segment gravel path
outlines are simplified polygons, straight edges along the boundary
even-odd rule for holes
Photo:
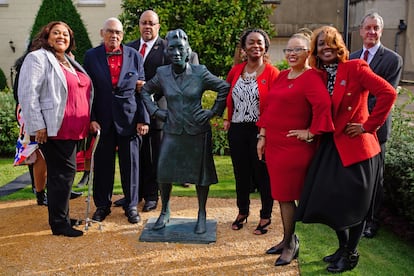
[[[299,275],[297,260],[284,267],[277,267],[273,265],[277,256],[264,255],[265,250],[281,239],[282,235],[278,205],[274,207],[273,222],[268,233],[262,236],[255,236],[253,232],[259,220],[260,201],[252,199],[250,216],[247,224],[239,231],[230,230],[230,226],[237,213],[234,199],[221,199],[209,198],[207,205],[208,219],[217,219],[217,242],[209,245],[197,244],[160,243],[141,242],[138,240],[145,223],[151,217],[157,217],[160,207],[155,212],[141,213],[142,221],[138,224],[129,224],[121,208],[112,208],[112,212],[103,223],[102,231],[94,223],[81,238],[70,238],[52,235],[47,222],[47,208],[35,205],[35,200],[5,202],[0,202],[0,275],[195,275]],[[197,199],[173,197],[171,201],[172,217],[182,217],[195,218],[197,211]],[[71,201],[71,217],[76,218],[84,218],[86,209],[85,196]],[[78,229],[85,229],[81,224]],[[92,212],[96,209],[92,206]]]

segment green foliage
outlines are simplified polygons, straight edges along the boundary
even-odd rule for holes
[[[11,158],[0,158],[0,187],[4,186],[5,185],[19,176],[27,172],[28,172],[27,166],[14,166],[13,163],[13,159]],[[29,186],[32,183],[28,183]]]
[[[160,32],[160,37],[165,37],[168,30],[180,28],[184,30],[189,37],[190,44],[192,49],[199,54],[200,63],[206,65],[209,70],[214,74],[220,76],[225,76],[233,64],[233,58],[236,46],[242,31],[247,28],[263,28],[270,36],[274,35],[274,31],[268,18],[272,11],[270,7],[262,4],[262,1],[246,0],[197,0],[193,1],[183,0],[173,0],[169,1],[159,0],[123,0],[121,5],[123,9],[120,19],[124,23],[125,36],[124,40],[127,41],[133,40],[139,37],[139,17],[142,12],[151,8],[156,11],[160,18],[161,27]]]
[[[83,63],[84,55],[87,50],[92,47],[92,45],[86,30],[81,19],[80,15],[74,6],[72,0],[43,0],[38,12],[33,26],[31,32],[30,37],[31,41],[35,36],[41,29],[45,25],[52,21],[62,21],[68,24],[74,33],[76,45],[76,50],[72,52],[75,56],[76,60],[82,64]]]
[[[19,129],[16,121],[15,112],[15,108],[16,104],[13,95],[10,90],[6,90],[0,93],[0,156],[14,156],[15,150],[16,142],[18,135]]]
[[[218,155],[229,155],[229,146],[227,136],[227,132],[223,128],[223,119],[220,117],[215,117],[209,122],[211,123],[212,131],[213,154]],[[203,94],[202,103],[203,108],[211,108],[213,105],[216,98],[216,93],[211,91],[207,91]]]
[[[2,69],[0,67],[0,91],[5,89],[7,86],[7,80],[5,75]]]
[[[407,110],[407,106],[414,104],[414,96],[412,92],[407,89],[400,89],[398,94],[407,96],[408,100],[404,103],[395,107],[392,113],[393,118],[392,129],[392,134],[390,139],[387,143],[387,148],[386,152],[384,178],[384,186],[387,205],[391,207],[401,215],[405,216],[409,221],[414,222],[414,112]]]
[[[276,67],[281,71],[289,68],[289,66],[286,59],[283,60],[275,64],[275,68]]]
[[[339,274],[344,276],[381,275],[412,275],[412,266],[414,255],[414,247],[410,244],[400,239],[385,227],[380,229],[378,235],[373,239],[361,239],[358,248],[360,255],[360,260],[358,264],[352,271],[349,271]],[[310,276],[331,275],[335,275],[326,271],[327,263],[323,262],[322,258],[327,255],[332,254],[338,248],[338,242],[335,232],[328,226],[321,224],[309,224],[297,223],[296,228],[296,233],[299,237],[300,241],[300,254],[299,259],[300,275]]]
[[[219,183],[210,186],[209,197],[228,198],[234,198],[236,194],[235,189],[233,170],[231,160],[229,156],[214,156],[214,160],[218,177]],[[13,167],[13,161],[11,158],[5,159],[0,158],[0,187],[6,185],[6,184],[27,171],[26,166]],[[36,198],[31,189],[31,183],[27,182],[27,187],[10,195],[0,197],[0,201],[30,199]],[[174,185],[172,192],[172,196],[188,196],[192,197],[196,196],[195,185],[193,185],[189,188],[185,188],[180,185]],[[119,195],[123,194],[120,178],[118,163],[117,161],[116,164],[115,177],[113,195]],[[88,191],[88,187],[78,188],[74,185],[73,190],[78,191],[82,191],[86,197]],[[83,171],[76,174],[74,183],[78,183],[83,175]],[[259,193],[253,193],[250,198],[255,199],[259,198]]]

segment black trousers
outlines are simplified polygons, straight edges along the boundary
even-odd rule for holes
[[[245,215],[249,214],[250,197],[250,189],[253,183],[257,186],[261,196],[261,201],[262,207],[260,213],[260,217],[263,219],[267,219],[271,217],[273,205],[273,200],[270,189],[270,181],[266,166],[266,164],[258,159],[257,152],[257,140],[258,128],[255,123],[231,123],[228,133],[228,138],[236,183],[237,205],[239,209],[239,213]]]
[[[376,181],[371,204],[366,221],[368,226],[376,223],[377,227],[380,222],[380,212],[383,199],[383,195],[384,175],[383,177],[384,172],[385,160],[386,144],[385,142],[380,144],[381,150],[381,152],[379,156],[380,158],[380,163],[378,169],[379,171],[377,181]]]
[[[156,179],[157,173],[157,167],[162,131],[158,129],[150,129],[150,132],[146,135],[142,137],[141,156],[140,164],[141,172],[141,179],[139,197],[144,199],[146,201],[158,201],[158,184]]]
[[[115,169],[116,149],[118,152],[118,156],[122,188],[126,199],[126,208],[132,208],[138,206],[139,178],[140,171],[139,168],[139,150],[141,139],[138,135],[126,136],[122,136],[117,133],[113,126],[111,129],[102,134],[94,155],[94,168],[93,193],[94,203],[97,208],[110,208],[112,204],[112,197],[114,182]]]
[[[41,150],[44,155],[47,167],[47,193],[48,203],[49,223],[52,230],[56,230],[70,227],[69,204],[71,190],[76,172],[76,147],[78,141],[72,140],[59,140],[50,139],[44,144],[40,145]]]

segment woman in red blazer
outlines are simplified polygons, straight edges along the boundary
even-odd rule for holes
[[[228,131],[228,137],[236,184],[237,204],[239,211],[235,220],[232,224],[232,230],[240,230],[249,215],[249,199],[250,189],[253,183],[257,186],[261,196],[262,207],[260,213],[260,221],[254,233],[258,235],[267,233],[267,228],[271,222],[271,214],[273,206],[273,201],[270,190],[269,176],[265,164],[259,160],[256,153],[257,137],[259,130],[256,123],[263,111],[263,108],[270,86],[279,74],[279,70],[270,63],[268,52],[270,44],[269,38],[263,30],[257,29],[249,29],[244,32],[240,39],[240,45],[246,55],[247,61],[236,65],[232,68],[227,77],[227,81],[231,86],[226,102],[228,118],[224,122],[224,129]]]
[[[310,65],[319,70],[326,82],[332,101],[333,120],[335,128],[334,134],[325,134],[308,172],[300,202],[297,211],[297,219],[305,223],[322,223],[328,225],[336,231],[339,243],[339,248],[334,254],[324,257],[324,261],[330,263],[326,269],[330,272],[340,272],[353,269],[357,265],[359,257],[357,246],[364,228],[364,221],[370,205],[375,181],[378,172],[380,148],[376,134],[376,130],[383,124],[396,98],[396,90],[386,81],[374,73],[366,62],[362,60],[348,60],[349,53],[339,32],[334,27],[324,26],[314,31],[311,43]],[[377,101],[375,107],[369,115],[367,104],[368,91],[377,97]]]

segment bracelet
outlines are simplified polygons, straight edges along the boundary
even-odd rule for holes
[[[257,139],[265,138],[266,136],[261,134],[257,134]]]

